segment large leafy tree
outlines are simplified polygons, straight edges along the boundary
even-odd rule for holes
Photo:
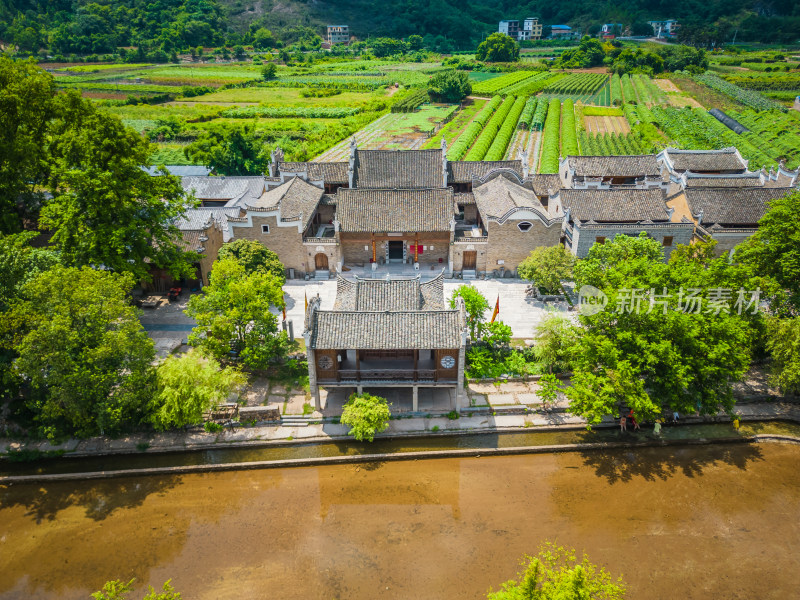
[[[476,59],[481,61],[492,62],[511,62],[519,60],[519,47],[516,41],[512,38],[504,33],[496,32],[488,36],[484,41],[479,44],[476,54]]]
[[[472,87],[470,82],[468,73],[464,71],[452,70],[436,73],[428,82],[428,93],[432,99],[439,102],[458,103],[472,92]]]
[[[533,281],[538,286],[549,293],[559,293],[561,289],[561,281],[572,277],[575,258],[562,244],[555,246],[540,246],[533,250],[527,258],[521,262],[517,270],[521,278]]]
[[[784,393],[800,395],[800,317],[792,318],[772,318],[768,320],[767,348],[773,360],[772,369],[772,383],[778,386]]]
[[[708,264],[704,262],[705,253],[681,253],[666,265],[659,243],[643,234],[637,238],[617,236],[612,242],[593,246],[587,257],[576,265],[575,273],[578,286],[589,284],[601,289],[608,297],[607,307],[596,314],[582,314],[573,384],[566,390],[572,412],[586,417],[590,424],[599,422],[602,416],[614,414],[625,404],[644,417],[657,416],[665,408],[682,412],[715,413],[722,408],[729,411],[733,408],[732,383],[742,377],[749,365],[753,337],[752,318],[738,315],[737,301],[744,312],[752,312],[751,295],[732,289],[734,276],[726,273],[726,259],[717,259]]]
[[[281,284],[285,283],[285,268],[276,253],[257,241],[240,238],[222,246],[218,253],[218,258],[222,260],[231,258],[242,265],[248,274],[259,272],[272,274]]]
[[[55,95],[55,86],[52,76],[36,66],[35,61],[15,61],[0,55],[0,232],[16,232],[21,228],[20,209],[24,211],[33,209],[42,198],[38,186],[44,178],[47,165],[47,131],[54,112],[53,99]]]
[[[230,394],[246,383],[246,378],[238,371],[231,367],[222,368],[216,360],[201,356],[199,352],[193,350],[179,356],[170,356],[157,367],[157,393],[154,398],[152,421],[156,428],[163,430],[173,427],[200,424],[205,411],[226,401]]]
[[[751,274],[773,279],[780,288],[773,297],[773,307],[777,312],[800,314],[800,192],[795,192],[781,198],[770,201],[769,209],[759,222],[758,230],[744,242],[738,246],[734,254],[734,259],[751,270]]]
[[[146,277],[150,266],[171,270],[176,276],[192,274],[192,256],[184,252],[179,245],[180,233],[173,222],[185,211],[184,192],[177,177],[166,175],[152,177],[140,168],[148,164],[152,146],[132,129],[125,127],[117,117],[101,112],[74,91],[60,95],[57,100],[57,118],[51,125],[52,142],[49,149],[50,170],[48,184],[54,196],[41,211],[40,225],[53,231],[52,243],[60,250],[65,264],[78,266],[87,265],[132,273],[137,280]]]
[[[258,272],[248,274],[244,266],[235,260],[228,258],[215,262],[210,277],[210,285],[204,288],[203,293],[192,297],[185,312],[199,323],[189,337],[189,342],[208,355],[218,360],[229,359],[232,353],[240,358],[246,367],[253,369],[263,369],[286,353],[290,342],[285,332],[278,332],[278,318],[269,311],[274,307],[282,308],[284,304],[281,282],[270,273]]]
[[[186,156],[196,163],[203,164],[219,175],[238,176],[261,175],[266,171],[269,161],[269,156],[260,136],[255,132],[255,126],[220,125],[206,130],[192,143],[184,151]]]
[[[10,349],[16,353],[12,369],[23,385],[24,399],[40,434],[53,438],[63,435],[87,436],[117,431],[144,418],[153,391],[154,373],[151,365],[155,348],[137,318],[137,311],[129,302],[128,294],[134,283],[132,277],[88,268],[68,268],[59,266],[43,273],[23,286],[19,298],[2,318],[3,329],[11,334]]]
[[[625,587],[621,577],[615,581],[605,570],[591,563],[585,554],[579,562],[574,551],[551,544],[545,544],[536,557],[525,556],[524,560],[525,566],[524,570],[518,574],[517,579],[505,582],[499,591],[488,593],[487,600],[584,600],[622,600],[625,595]]]

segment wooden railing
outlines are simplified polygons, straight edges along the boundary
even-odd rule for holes
[[[360,370],[350,369],[340,369],[337,374],[335,381],[339,382],[380,381],[421,381],[428,382],[449,381],[451,378],[439,378],[436,369],[364,369]],[[334,378],[319,377],[320,383],[331,382]]]

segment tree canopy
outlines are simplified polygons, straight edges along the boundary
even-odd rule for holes
[[[204,412],[226,401],[229,395],[239,387],[245,384],[246,378],[239,372],[231,367],[222,368],[218,362],[211,358],[204,358],[194,349],[187,353],[177,356],[170,356],[157,367],[157,392],[154,397],[152,421],[157,429],[164,430],[169,428],[201,424]]]
[[[210,284],[204,288],[203,293],[192,297],[185,312],[197,321],[197,326],[189,336],[189,342],[207,355],[221,361],[230,359],[232,354],[250,369],[263,369],[286,353],[290,342],[285,332],[278,332],[278,317],[270,312],[272,307],[282,308],[284,304],[281,282],[270,273],[256,272],[248,274],[244,266],[232,258],[215,261],[210,276]]]
[[[448,70],[436,74],[428,81],[428,93],[432,99],[439,102],[458,103],[472,92],[472,87],[470,82],[468,73],[464,71]]]
[[[40,274],[22,287],[19,298],[1,320],[11,350],[15,353],[13,372],[24,386],[24,401],[40,434],[52,439],[65,435],[87,436],[118,431],[127,426],[140,422],[145,415],[153,390],[154,379],[151,363],[154,357],[153,343],[142,327],[127,295],[133,285],[133,277],[87,268],[78,269],[59,266]]]
[[[488,36],[484,41],[479,44],[476,54],[476,59],[481,61],[490,62],[513,62],[519,60],[519,46],[515,40],[504,33],[496,32]]]
[[[222,246],[218,253],[219,260],[233,259],[243,266],[247,275],[258,272],[271,274],[283,285],[285,281],[285,268],[276,253],[257,241],[240,238]]]
[[[373,441],[376,433],[380,433],[388,427],[390,415],[389,404],[385,398],[363,393],[361,394],[352,394],[344,406],[341,418],[342,423],[351,427],[349,434],[359,441]]]
[[[524,568],[518,575],[516,580],[505,582],[499,591],[488,593],[487,600],[623,600],[626,590],[621,577],[615,581],[605,570],[591,563],[585,554],[579,562],[574,551],[551,544],[545,544],[535,557],[526,556],[523,560]]]
[[[478,334],[480,325],[485,319],[484,312],[489,309],[489,304],[486,298],[474,287],[466,284],[462,284],[454,291],[450,301],[451,308],[456,308],[456,298],[461,297],[464,302],[467,319],[471,334],[472,340],[476,339]]]
[[[593,285],[608,296],[608,305],[597,314],[581,314],[572,386],[566,389],[571,412],[586,417],[590,424],[599,422],[602,416],[617,414],[621,406],[628,406],[644,417],[661,415],[662,407],[684,413],[714,414],[722,408],[729,411],[733,408],[732,383],[739,380],[749,366],[754,331],[746,314],[758,311],[750,290],[737,290],[735,273],[724,258],[706,262],[707,253],[675,253],[668,264],[664,262],[661,245],[643,234],[639,237],[617,236],[613,241],[593,246],[586,258],[575,266],[576,286]]]
[[[791,313],[800,314],[800,192],[794,192],[784,197],[773,200],[769,203],[769,209],[759,222],[758,230],[735,249],[734,260],[748,268],[753,276],[767,277],[775,281],[778,287],[772,299],[773,309],[784,314]]]
[[[269,163],[269,154],[260,137],[255,130],[255,125],[229,125],[221,124],[203,131],[199,137],[184,149],[185,156],[195,163],[205,165],[218,175],[240,176],[261,175],[265,173]]]
[[[576,257],[560,244],[556,246],[540,246],[534,249],[526,259],[519,264],[518,271],[520,277],[532,281],[548,293],[557,294],[561,292],[561,281],[572,277]]]

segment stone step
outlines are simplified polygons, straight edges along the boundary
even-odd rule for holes
[[[472,270],[463,270],[462,273],[462,279],[465,280],[474,280],[477,278],[476,271]]]

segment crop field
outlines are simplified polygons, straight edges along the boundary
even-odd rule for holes
[[[776,167],[782,159],[790,169],[800,164],[800,114],[786,110],[800,90],[799,60],[776,58],[774,52],[751,52],[740,55],[711,55],[711,71],[699,75],[677,72],[654,79],[642,74],[622,75],[588,72],[534,70],[531,62],[501,73],[476,70],[468,72],[474,93],[459,106],[430,104],[426,95],[428,79],[434,74],[454,67],[440,62],[402,62],[394,60],[353,58],[325,60],[289,65],[277,63],[276,79],[263,82],[260,61],[165,64],[46,64],[60,89],[74,88],[154,142],[154,159],[170,164],[187,164],[184,148],[213,127],[252,126],[268,148],[279,143],[290,160],[346,160],[350,136],[355,135],[361,148],[403,149],[438,148],[445,139],[450,160],[485,160],[516,159],[526,153],[531,171],[556,172],[559,157],[568,154],[623,154],[656,151],[666,146],[703,149],[736,146],[752,167]],[[718,108],[750,130],[739,135],[708,113],[710,108]],[[563,48],[538,48],[522,53],[523,60],[538,61],[560,54]]]
[[[420,149],[427,140],[436,127],[454,114],[458,107],[454,105],[424,105],[419,111],[412,113],[391,113],[380,118],[353,134],[359,147],[363,149],[384,149],[409,150]],[[318,162],[332,162],[346,160],[349,155],[349,138],[313,159]]]

